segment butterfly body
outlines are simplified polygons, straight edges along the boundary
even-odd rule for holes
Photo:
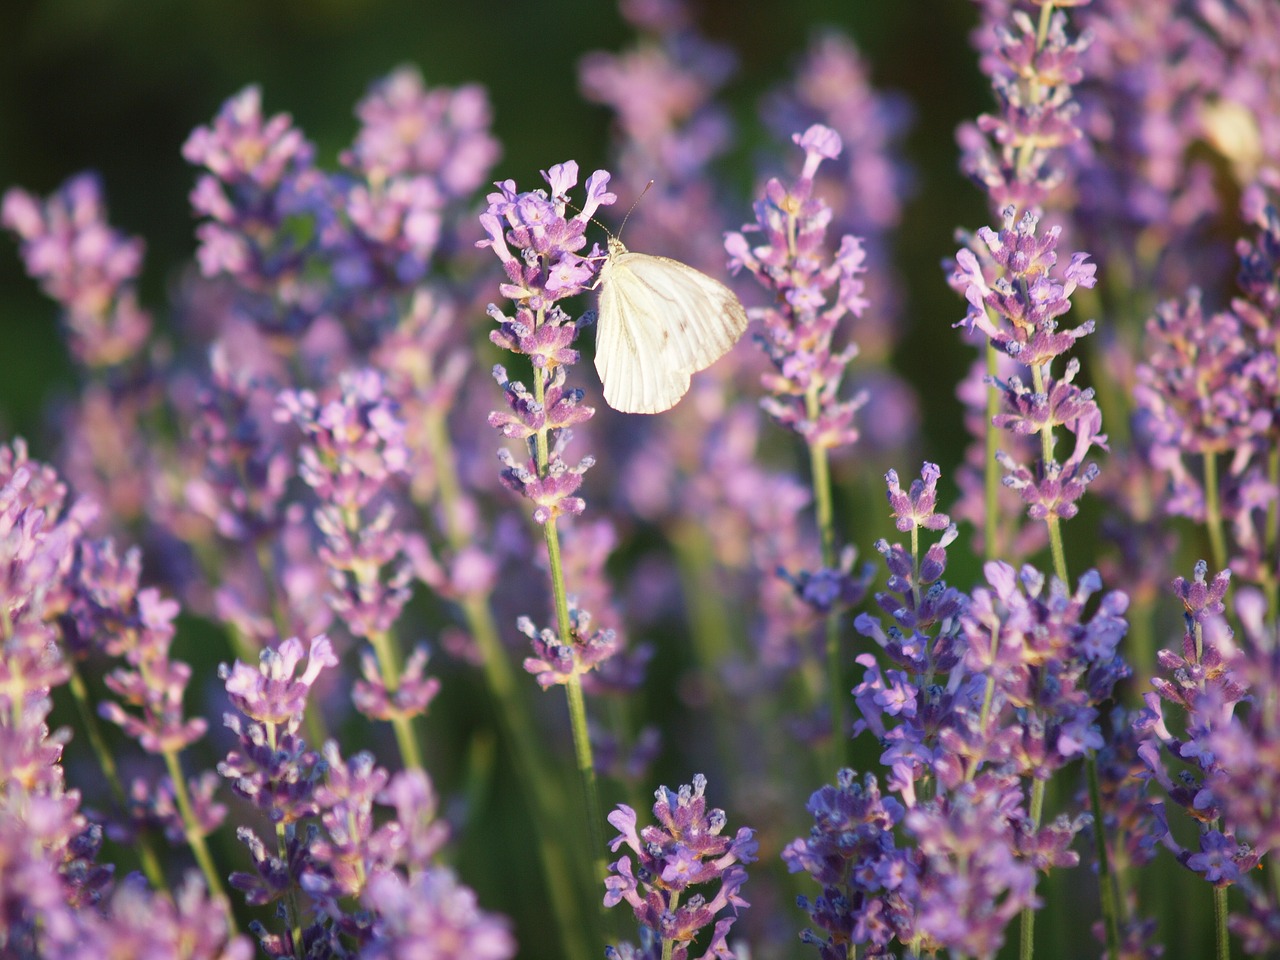
[[[609,238],[607,257],[599,274],[596,367],[609,405],[626,413],[659,413],[673,406],[688,389],[692,374],[710,365],[733,346],[748,326],[746,313],[738,298],[723,284],[685,264],[669,258],[628,251],[618,238]]]

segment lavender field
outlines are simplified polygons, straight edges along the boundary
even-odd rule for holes
[[[752,6],[737,49],[718,3],[619,0],[612,43],[577,48],[581,10],[554,51],[526,11],[471,15],[494,43],[457,84],[401,53],[344,95],[355,116],[327,117],[319,140],[263,77],[225,90],[150,175],[138,172],[119,201],[138,212],[182,177],[193,234],[187,247],[122,228],[110,175],[48,166],[36,147],[13,167],[48,181],[0,183],[6,349],[0,387],[0,958],[719,960],[1280,956],[1280,539],[1280,4],[1272,0],[947,0],[950,57],[930,58],[939,34],[919,29],[917,63],[878,63],[857,33],[814,18],[793,50]],[[538,85],[550,59],[572,75],[572,97]],[[971,116],[938,120],[969,83],[982,94]],[[898,70],[931,77],[904,90],[877,80]],[[911,30],[903,13],[864,24]]]

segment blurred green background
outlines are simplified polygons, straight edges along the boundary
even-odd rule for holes
[[[77,171],[96,168],[104,178],[112,223],[148,242],[142,295],[161,323],[167,286],[195,247],[187,197],[195,176],[178,152],[190,129],[211,119],[223,100],[252,82],[262,85],[265,113],[290,112],[330,165],[355,132],[354,106],[370,83],[404,62],[417,63],[429,85],[481,81],[490,91],[504,154],[495,175],[533,186],[540,168],[574,157],[587,171],[607,162],[608,112],[583,101],[577,92],[576,64],[592,49],[620,50],[633,38],[611,2],[483,0],[462,3],[404,0],[6,0],[0,4],[0,189],[15,184],[45,195]],[[743,3],[711,0],[693,4],[702,32],[736,50],[740,69],[724,93],[740,125],[740,138],[726,168],[743,194],[743,220],[748,220],[753,161],[768,142],[755,111],[763,91],[789,77],[814,30],[833,25],[849,34],[871,63],[876,84],[906,92],[918,113],[907,147],[919,173],[919,187],[897,241],[899,268],[908,279],[910,332],[898,351],[897,366],[916,384],[954,384],[968,359],[948,327],[963,311],[945,284],[938,260],[954,251],[953,229],[985,223],[982,197],[956,172],[955,124],[988,108],[991,100],[966,41],[977,12],[967,0],[927,4],[825,0]],[[4,368],[0,376],[0,434],[27,434],[41,452],[39,409],[71,375],[54,327],[55,312],[23,274],[11,238],[0,239],[0,322],[5,333]],[[946,466],[959,458],[959,413],[950,388],[930,391],[923,451]]]

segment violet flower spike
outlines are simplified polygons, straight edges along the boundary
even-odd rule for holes
[[[723,810],[706,810],[704,795],[707,780],[700,774],[676,793],[661,786],[652,812],[660,825],[638,828],[635,811],[621,803],[607,820],[622,832],[609,845],[614,852],[625,844],[638,858],[639,873],[634,872],[628,855],[609,865],[613,875],[606,879],[605,907],[612,907],[626,900],[638,922],[655,933],[660,941],[673,941],[672,960],[688,960],[690,943],[702,928],[715,924],[712,942],[701,959],[731,957],[724,945],[727,931],[747,903],[738,893],[748,877],[744,866],[755,861],[758,845],[750,828],[740,828],[733,838],[719,836],[727,823]],[[689,888],[718,882],[719,886],[710,900],[701,892],[689,895]],[[716,917],[726,908],[731,908],[733,916]]]

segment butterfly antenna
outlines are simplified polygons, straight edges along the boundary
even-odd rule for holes
[[[643,197],[654,184],[656,182],[651,178],[632,204],[619,227],[616,237],[620,240],[622,232],[629,218],[636,208]]]

